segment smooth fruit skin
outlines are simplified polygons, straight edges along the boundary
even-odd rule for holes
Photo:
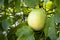
[[[46,16],[45,9],[44,11],[41,7],[41,9],[33,9],[28,16],[28,25],[33,29],[37,31],[42,29],[44,27]]]

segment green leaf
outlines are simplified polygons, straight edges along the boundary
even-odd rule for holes
[[[56,39],[59,40],[60,40],[60,36],[59,38]]]
[[[55,21],[56,23],[60,23],[60,0],[54,0],[54,3],[56,7],[55,12]]]
[[[8,30],[9,26],[10,26],[14,23],[13,22],[12,18],[8,18],[2,21],[2,26],[4,30]]]
[[[24,0],[24,3],[29,7],[33,7],[33,8],[37,5],[39,4],[39,0]]]
[[[51,23],[50,21],[50,25],[48,31],[48,35],[51,39],[52,40],[56,40],[57,36],[55,35],[57,34],[56,30],[55,26],[56,28],[55,21],[55,17],[53,15],[50,19]]]
[[[48,29],[50,25],[50,21],[51,22],[49,18],[47,16],[45,26],[44,30],[45,36],[48,36]]]
[[[55,19],[56,23],[60,23],[60,0],[54,0],[54,2],[56,6],[55,15]]]
[[[19,12],[21,7],[20,6],[21,0],[15,0],[15,11],[18,12]]]
[[[1,7],[4,3],[4,0],[0,0],[0,9]]]
[[[56,23],[60,23],[60,8],[57,8],[55,14],[55,19]]]
[[[23,27],[17,30],[16,35],[18,36],[17,40],[35,40],[33,31],[32,30],[29,26],[23,26]]]

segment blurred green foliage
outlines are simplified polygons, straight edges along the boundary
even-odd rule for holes
[[[60,40],[60,0],[0,0],[0,40]],[[43,8],[46,12],[47,16],[45,24],[43,29],[39,31],[35,31],[29,27],[28,23],[27,22],[27,18],[32,9],[35,9],[35,7],[38,8]],[[50,6],[52,7],[51,9],[49,5],[48,6],[50,9],[47,11],[46,10],[46,3],[50,1],[52,1],[53,4]],[[38,6],[37,7],[37,5],[38,5]]]

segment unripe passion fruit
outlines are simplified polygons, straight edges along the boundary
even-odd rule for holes
[[[33,9],[28,16],[28,25],[33,29],[37,31],[42,29],[44,26],[45,21],[46,17],[46,15],[45,10],[41,9]]]

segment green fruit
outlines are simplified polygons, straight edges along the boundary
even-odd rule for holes
[[[28,16],[28,25],[33,29],[37,31],[42,29],[44,27],[46,16],[45,10],[41,9],[33,9]]]

